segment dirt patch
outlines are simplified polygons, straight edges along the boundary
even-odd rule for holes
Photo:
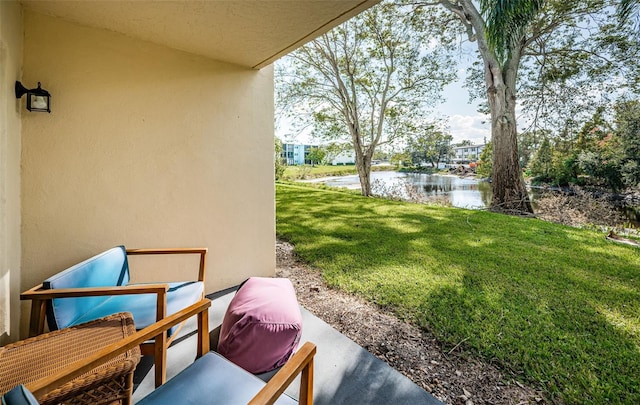
[[[289,278],[293,282],[301,305],[370,352],[403,374],[444,403],[457,405],[490,404],[533,404],[546,403],[541,393],[500,372],[495,366],[471,357],[460,350],[460,346],[445,350],[435,337],[415,326],[402,321],[373,305],[346,293],[329,288],[323,281],[320,272],[307,266],[296,258],[291,244],[279,240],[276,245],[277,276]]]

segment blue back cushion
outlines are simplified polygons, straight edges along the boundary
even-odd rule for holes
[[[119,286],[126,285],[129,281],[129,270],[125,247],[117,246],[71,267],[49,278],[43,282],[43,289],[78,288],[108,286]],[[51,305],[47,307],[47,318],[50,329],[61,329],[73,324],[75,320],[90,309],[94,308],[104,302],[109,296],[53,299]]]
[[[30,391],[28,391],[24,385],[19,385],[14,388],[10,391],[4,394],[1,398],[1,405],[38,405],[39,403]]]

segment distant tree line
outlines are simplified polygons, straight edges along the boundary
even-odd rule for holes
[[[591,119],[579,126],[569,121],[563,131],[555,137],[544,136],[529,168],[530,173],[536,183],[548,183],[562,186],[572,184],[605,187],[615,192],[627,188],[638,188],[640,184],[640,100],[618,102],[612,118],[607,120],[604,108],[598,109]]]
[[[408,138],[408,143],[406,152],[411,163],[415,166],[420,166],[427,163],[436,169],[441,162],[448,162],[453,155],[453,146],[452,144],[453,136],[447,133],[441,126],[436,123],[430,123],[418,129],[414,135]]]

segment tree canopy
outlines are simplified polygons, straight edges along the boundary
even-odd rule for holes
[[[391,2],[385,2],[373,7],[292,53],[277,65],[276,98],[279,111],[285,111],[302,126],[312,126],[314,136],[329,140],[350,139],[354,151],[363,195],[371,195],[370,169],[372,157],[379,146],[391,142],[412,132],[419,124],[429,109],[439,100],[442,87],[455,77],[451,55],[451,41],[434,41],[435,31],[426,28],[413,18],[412,8]]]

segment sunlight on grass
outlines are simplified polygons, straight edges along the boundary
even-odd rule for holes
[[[613,242],[607,241],[606,243],[598,246],[584,246],[584,250],[592,254],[601,255],[614,255],[620,258],[624,258],[626,256],[625,252],[622,252],[615,248],[615,247],[619,246]],[[604,235],[600,235],[601,238],[604,239]]]
[[[629,316],[633,314],[625,314],[618,310],[604,307],[602,304],[595,302],[592,304],[605,318],[613,327],[634,336],[636,338],[640,338],[640,314],[636,311],[632,311],[636,316]],[[638,345],[638,349],[640,350],[640,345]]]
[[[572,403],[640,403],[640,252],[637,248],[610,243],[601,233],[558,225],[535,219],[525,219],[486,212],[427,206],[361,197],[355,194],[279,184],[277,188],[277,233],[291,241],[300,257],[320,269],[328,283],[383,306],[397,315],[434,332],[447,349],[458,345],[468,353],[501,365],[505,373],[516,372],[518,378],[541,388],[549,399]]]

